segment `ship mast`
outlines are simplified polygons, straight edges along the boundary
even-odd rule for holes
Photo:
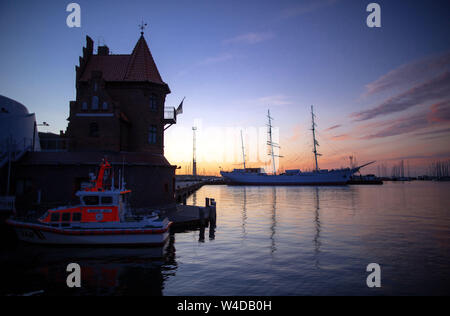
[[[280,146],[276,143],[273,142],[272,135],[272,122],[273,118],[270,115],[270,110],[268,110],[268,116],[267,114],[268,120],[268,138],[267,145],[271,146],[270,147],[270,150],[269,155],[273,156],[272,157],[273,167],[273,173],[275,176],[276,172],[275,157],[281,157],[283,156],[275,155],[274,151],[274,147],[276,147],[280,148]]]
[[[311,105],[312,124],[313,145],[313,151],[315,159],[315,171],[317,172],[319,171],[318,162],[318,156],[321,156],[321,154],[317,152],[317,146],[319,146],[319,144],[316,139],[315,134],[315,126],[316,128],[315,120],[315,116],[313,110],[313,106]]]
[[[246,169],[245,159],[245,155],[244,146],[243,138],[242,129],[241,132],[241,141],[242,147],[243,163],[244,169]]]

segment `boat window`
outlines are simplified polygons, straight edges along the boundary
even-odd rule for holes
[[[102,197],[101,198],[101,204],[111,204],[113,203],[113,199],[112,196],[104,196]]]
[[[60,219],[60,213],[52,213],[51,216],[51,222],[58,222]]]
[[[72,217],[72,221],[78,222],[81,221],[81,213],[79,212],[75,212],[77,213],[73,213]]]
[[[99,203],[99,197],[96,195],[87,195],[89,196],[84,196],[83,200],[86,205],[98,205]]]
[[[70,221],[70,216],[71,214],[67,212],[66,212],[62,214],[62,221]]]

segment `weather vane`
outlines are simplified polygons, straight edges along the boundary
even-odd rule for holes
[[[139,27],[141,31],[141,35],[145,34],[144,33],[144,30],[147,25],[147,23],[144,23],[143,19],[142,22],[139,26]]]

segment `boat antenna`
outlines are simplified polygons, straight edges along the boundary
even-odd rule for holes
[[[268,120],[268,138],[267,145],[271,146],[270,147],[270,150],[269,155],[272,156],[273,169],[273,173],[275,176],[276,172],[275,157],[282,157],[284,156],[276,155],[275,155],[274,151],[274,147],[280,148],[280,146],[276,143],[273,142],[272,133],[272,122],[273,118],[270,115],[270,111],[268,108],[268,116],[267,114]]]
[[[244,146],[243,138],[242,129],[241,131],[241,141],[242,147],[243,163],[244,169],[246,169],[245,155]]]
[[[319,171],[318,162],[318,156],[321,156],[321,154],[317,152],[317,146],[320,146],[315,136],[315,127],[317,126],[315,122],[315,116],[313,110],[313,105],[311,105],[312,124],[313,143],[313,151],[315,159],[315,171],[317,172]]]

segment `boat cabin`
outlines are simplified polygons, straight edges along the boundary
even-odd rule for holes
[[[124,195],[130,191],[122,191],[116,190],[114,191],[92,192],[80,191],[76,194],[80,197],[80,204],[76,206],[67,206],[48,210],[38,221],[52,225],[59,226],[59,224],[85,223],[106,222],[119,222],[125,216],[125,200]]]
[[[48,210],[38,221],[48,224],[52,226],[69,226],[74,223],[90,223],[113,222],[119,222],[124,219],[126,211],[126,202],[125,195],[131,192],[130,190],[122,190],[123,184],[123,180],[119,189],[115,188],[113,181],[111,187],[106,188],[104,184],[104,178],[108,176],[111,177],[111,173],[107,174],[106,171],[111,168],[110,164],[104,159],[102,162],[96,179],[92,179],[92,185],[77,192],[76,194],[80,199],[80,203],[75,206],[66,206]]]

